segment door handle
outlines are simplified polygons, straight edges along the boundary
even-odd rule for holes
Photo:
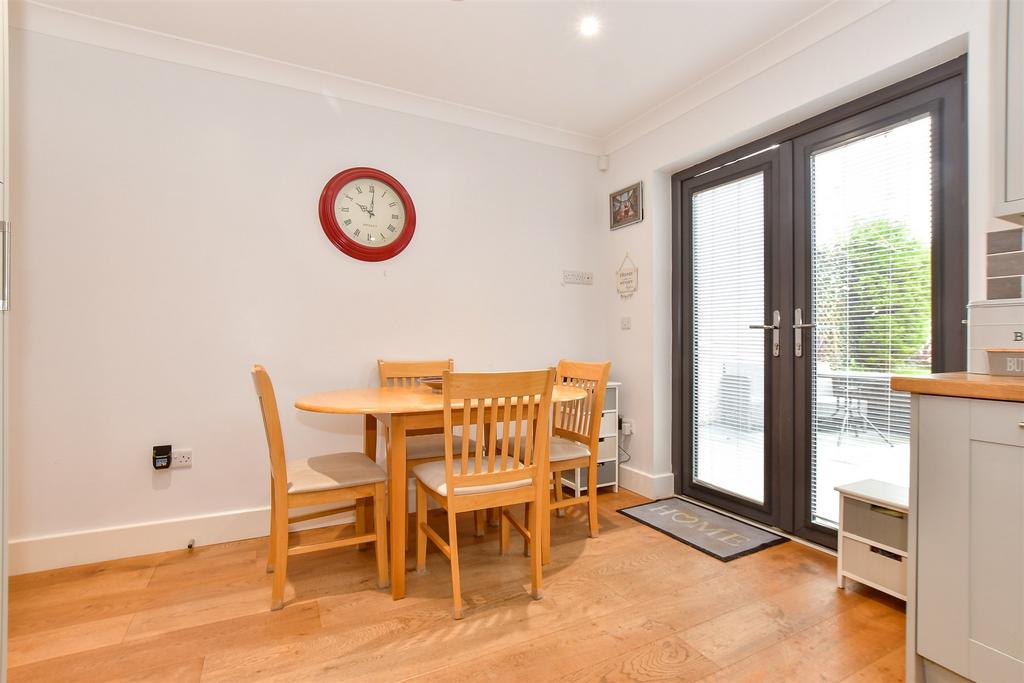
[[[815,323],[807,323],[803,322],[802,309],[797,307],[794,312],[794,323],[792,326],[794,330],[794,353],[795,357],[803,357],[803,329],[810,329],[816,327]]]
[[[748,329],[757,329],[767,331],[772,331],[772,355],[777,358],[780,354],[781,349],[780,336],[780,330],[781,316],[779,310],[773,311],[773,324],[768,324],[748,325]]]

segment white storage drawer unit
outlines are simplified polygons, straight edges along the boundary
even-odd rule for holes
[[[619,392],[622,385],[618,382],[609,381],[607,387],[605,401],[600,424],[600,437],[598,456],[598,488],[611,487],[618,492],[618,452]],[[563,472],[562,483],[571,489],[578,496],[587,489],[587,467],[578,470]]]
[[[902,599],[906,599],[908,563],[908,488],[871,479],[836,487],[840,495],[840,526],[838,540],[837,585],[843,589],[847,578],[867,585]]]

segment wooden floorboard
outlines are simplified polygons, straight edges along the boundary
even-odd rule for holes
[[[496,528],[481,539],[473,537],[471,514],[459,521],[465,619],[453,621],[448,563],[436,550],[428,555],[428,573],[408,575],[408,599],[396,602],[376,586],[373,553],[347,548],[291,558],[285,609],[270,613],[270,575],[265,574],[266,538],[12,577],[10,584],[10,681],[432,681],[845,681],[859,683],[902,680],[903,603],[858,585],[839,592],[834,585],[835,559],[792,541],[725,564],[614,512],[644,499],[626,491],[601,494],[601,535],[589,540],[582,508],[553,520],[552,563],[545,567],[544,600],[529,598],[529,563],[514,535],[511,555],[498,556]]]

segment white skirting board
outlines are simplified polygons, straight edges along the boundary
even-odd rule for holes
[[[186,548],[190,540],[194,539],[196,546],[206,545],[266,536],[269,532],[269,507],[265,507],[145,523],[19,539],[9,541],[9,574],[13,575]],[[354,514],[349,512],[291,527],[294,529],[353,522]]]
[[[195,539],[195,547],[267,536],[269,532],[269,506],[189,517],[10,540],[9,545],[9,574],[14,575],[186,548],[190,540]],[[353,513],[348,512],[291,526],[292,531],[355,521]],[[415,484],[410,480],[407,499],[410,513],[415,509]],[[436,507],[431,500],[430,507]]]
[[[654,475],[620,464],[619,473],[619,481],[620,487],[652,499],[660,499],[672,496],[674,492],[674,477],[672,473],[667,473]]]
[[[9,574],[14,575],[186,548],[190,540],[194,539],[196,547],[265,536],[269,533],[269,506],[219,513],[34,537],[13,539],[9,543]],[[657,500],[673,495],[674,480],[671,473],[653,475],[625,466],[620,466],[620,487]],[[354,519],[352,512],[292,526],[293,530],[342,523],[351,523]],[[415,509],[415,487],[410,483],[408,498],[410,513]]]

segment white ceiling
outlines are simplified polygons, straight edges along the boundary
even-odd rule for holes
[[[660,104],[831,4],[831,0],[726,0],[662,2],[495,2],[480,0],[359,1],[323,0],[42,0],[53,7],[306,67],[597,139],[607,137]],[[603,28],[595,38],[584,38],[576,31],[581,17],[597,15]]]

